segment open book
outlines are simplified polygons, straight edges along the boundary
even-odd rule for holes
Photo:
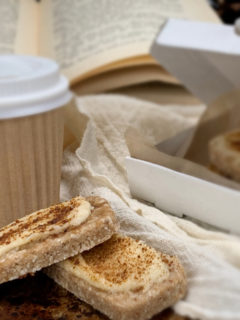
[[[161,26],[167,17],[176,17],[202,21],[219,22],[217,16],[209,6],[206,0],[140,0],[136,1],[126,0],[44,0],[40,1],[32,0],[11,0],[0,2],[0,54],[6,54],[10,53],[40,55],[54,59],[59,63],[63,73],[69,78],[71,85],[81,83],[81,93],[100,92],[124,86],[151,81],[163,81],[173,83],[178,82],[162,68],[149,54],[150,47]]]

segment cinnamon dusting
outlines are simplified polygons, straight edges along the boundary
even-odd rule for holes
[[[47,209],[41,210],[23,218],[17,220],[11,224],[0,229],[0,246],[8,244],[18,238],[25,238],[34,233],[44,233],[51,225],[58,226],[62,226],[66,224],[72,219],[69,217],[69,213],[75,208],[79,206],[81,203],[78,198],[74,198],[68,202],[58,204],[51,207]]]
[[[83,270],[88,273],[92,281],[97,282],[100,278],[105,279],[110,286],[121,285],[129,280],[139,285],[133,287],[133,291],[137,292],[143,289],[143,284],[146,278],[146,274],[148,274],[153,266],[160,270],[163,264],[167,264],[168,269],[171,265],[171,258],[159,253],[141,242],[128,237],[125,237],[114,235],[111,239],[92,249],[70,259],[74,269],[80,268],[79,273]],[[84,264],[81,258],[83,258]]]

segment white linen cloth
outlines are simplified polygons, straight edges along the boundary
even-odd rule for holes
[[[118,217],[121,227],[121,232],[132,237],[141,239],[158,250],[162,251],[171,255],[177,255],[181,261],[185,269],[188,281],[188,293],[186,297],[175,305],[174,309],[178,314],[187,315],[193,318],[217,320],[240,320],[240,238],[218,232],[208,231],[191,222],[168,215],[153,207],[131,198],[124,162],[126,157],[129,153],[124,138],[124,134],[128,126],[134,127],[152,143],[157,143],[196,123],[203,110],[203,106],[163,106],[119,95],[99,95],[76,98],[80,118],[82,113],[89,117],[80,146],[72,145],[65,150],[63,160],[61,190],[61,199],[65,200],[77,195],[99,195],[107,199]]]

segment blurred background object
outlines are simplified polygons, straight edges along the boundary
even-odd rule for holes
[[[223,22],[228,24],[232,24],[234,23],[236,19],[240,17],[240,1],[238,0],[209,0],[209,1],[211,5],[217,12],[221,18]]]

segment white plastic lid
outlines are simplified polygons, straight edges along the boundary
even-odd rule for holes
[[[53,61],[45,58],[28,56],[9,55],[5,56],[3,54],[0,58],[0,119],[20,117],[41,113],[63,106],[70,101],[72,95],[68,88],[68,80],[60,74],[58,65]]]

